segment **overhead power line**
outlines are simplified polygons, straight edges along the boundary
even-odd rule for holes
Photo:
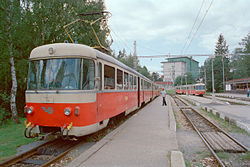
[[[126,48],[127,49],[131,52],[129,53],[133,53],[132,49],[131,49],[125,40],[122,39],[124,38],[121,38],[109,25],[109,27],[111,31],[112,33],[113,31],[113,33],[117,38],[117,40],[118,38],[120,42],[124,47],[125,45],[124,50]]]
[[[174,55],[170,54],[172,55],[168,54],[170,55],[151,55],[139,56],[136,57],[140,58],[171,58],[186,57],[197,57],[201,56],[212,57],[216,56],[213,54],[196,54],[180,55]],[[227,56],[250,56],[250,53],[241,53],[239,54],[227,54]],[[215,55],[218,56],[226,56],[224,55]]]
[[[183,52],[190,37],[191,33],[192,33],[197,20],[200,14],[200,12],[204,3],[205,0],[203,0],[199,10],[196,17],[192,27],[187,38],[185,43],[181,52],[182,55],[183,53]]]
[[[207,10],[206,11],[206,12],[203,17],[200,23],[192,37],[187,47],[184,51],[184,54],[189,48],[189,47],[193,40],[199,29],[204,21],[207,14],[214,0],[212,0]]]

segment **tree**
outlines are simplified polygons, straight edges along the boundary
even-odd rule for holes
[[[11,75],[11,80],[10,103],[10,107],[12,115],[12,119],[17,123],[21,123],[18,117],[18,114],[16,105],[17,85],[17,81],[15,64],[14,57],[15,51],[14,44],[15,38],[17,31],[16,33],[15,29],[20,26],[18,24],[20,19],[21,13],[20,1],[5,1],[5,3],[1,1],[1,19],[2,23],[1,25],[2,29],[2,34],[1,39],[2,45],[5,45],[7,49],[6,49],[4,53],[8,55],[10,67]]]
[[[239,48],[236,48],[234,52],[235,52],[236,55],[235,56],[233,56],[231,62],[230,66],[233,72],[232,73],[232,79],[237,79],[241,78],[250,77],[250,56],[248,55],[237,55],[237,54],[243,53],[248,54],[250,53],[250,32],[249,32],[246,37],[243,38],[239,44],[239,45],[243,47]]]
[[[221,89],[225,90],[225,79],[229,74],[229,58],[227,56],[229,52],[228,49],[228,45],[226,44],[226,40],[224,38],[222,34],[220,34],[218,38],[218,42],[216,43],[215,54],[214,67],[216,68],[214,68],[216,72],[215,74],[215,78],[217,78],[217,82],[215,84],[218,86],[215,86],[215,90],[216,88],[221,90]],[[222,72],[219,72],[221,67],[220,67],[222,64]],[[220,77],[222,73],[222,79],[221,81]],[[222,83],[222,87],[221,85]]]
[[[208,58],[204,63],[204,67],[201,68],[205,71],[204,72],[203,76],[207,75],[206,76],[206,87],[208,91],[212,91],[212,62],[213,60],[214,76],[214,84],[216,92],[218,92],[222,90],[224,90],[223,77],[223,72],[224,74],[224,80],[228,80],[230,79],[229,58],[227,57],[228,51],[228,44],[227,46],[226,41],[224,38],[222,34],[220,34],[217,41],[215,49],[215,57],[214,59]]]
[[[153,81],[163,81],[162,77],[161,79],[159,73],[155,72],[153,72],[152,75]]]
[[[150,79],[152,79],[152,78],[149,71],[148,70],[146,66],[141,67],[140,65],[136,68],[138,68],[138,72],[145,76],[146,77]]]
[[[194,84],[195,82],[195,80],[191,72],[188,72],[183,75],[179,76],[175,79],[174,85],[176,86],[179,85]],[[187,80],[187,84],[186,82]]]
[[[12,1],[8,0],[4,1],[0,0],[0,39],[1,57],[0,66],[1,70],[0,77],[1,82],[0,83],[1,88],[0,93],[0,101],[5,103],[1,103],[0,122],[5,119],[9,118],[9,114],[5,114],[11,110],[13,119],[18,123],[18,115],[23,115],[24,100],[24,96],[26,88],[26,81],[28,70],[28,58],[31,50],[38,46],[58,42],[64,42],[68,37],[64,31],[63,26],[79,18],[78,14],[85,12],[99,12],[104,10],[104,5],[102,1],[97,1],[75,0],[70,1],[64,0],[60,1],[42,0],[28,0]],[[73,37],[77,37],[78,43],[82,43],[91,46],[97,45],[92,31],[83,28],[83,25],[79,24],[74,27]],[[106,26],[107,22],[99,22],[93,26],[103,46],[107,47],[110,43],[107,39],[108,30]],[[88,19],[94,19],[99,16],[92,16]],[[6,107],[6,102],[7,100],[10,107]]]

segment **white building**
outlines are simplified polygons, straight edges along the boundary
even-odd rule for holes
[[[186,63],[181,61],[177,62],[160,62],[164,65],[162,65],[163,69],[163,74],[164,76],[163,81],[167,82],[172,81],[170,82],[174,82],[177,77],[183,75],[187,72],[186,69]]]

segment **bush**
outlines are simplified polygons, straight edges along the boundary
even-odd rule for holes
[[[11,113],[9,112],[10,110],[9,106],[10,96],[5,93],[0,93],[0,125],[7,119],[11,117]]]

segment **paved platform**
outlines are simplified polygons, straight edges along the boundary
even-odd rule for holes
[[[247,97],[247,94],[243,94],[231,93],[215,93],[216,96],[221,96],[228,97],[239,98],[250,99],[250,97]]]
[[[170,130],[168,124],[168,106],[161,106],[162,100],[160,96],[153,101],[147,105],[123,124],[114,131],[109,134],[96,144],[92,149],[92,151],[88,151],[80,156],[68,166],[95,167],[141,167],[166,167],[170,166],[169,160],[171,151],[178,150],[178,147],[176,137],[176,133]]]

